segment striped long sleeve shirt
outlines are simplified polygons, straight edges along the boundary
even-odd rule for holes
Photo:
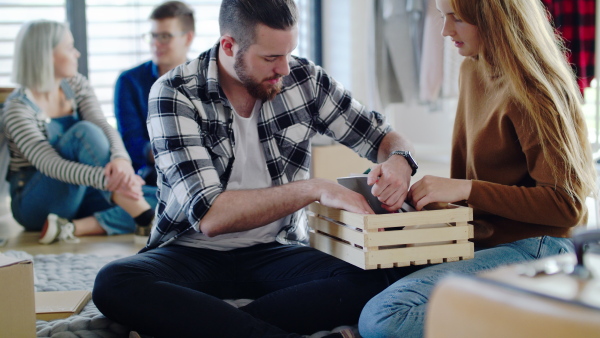
[[[64,159],[52,146],[48,141],[46,130],[48,118],[45,114],[34,102],[28,89],[22,87],[16,89],[8,98],[4,108],[3,121],[11,156],[10,171],[17,171],[27,168],[33,167],[45,175],[63,182],[78,185],[90,186],[102,190],[106,189],[106,180],[103,167],[96,167]],[[76,77],[63,80],[61,86],[67,99],[74,101],[74,114],[79,114],[80,119],[93,123],[101,128],[107,137],[110,144],[111,159],[120,158],[130,159],[118,133],[106,120],[94,92],[86,78],[79,73]]]

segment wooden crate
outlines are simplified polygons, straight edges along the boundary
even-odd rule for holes
[[[332,255],[364,269],[386,268],[448,262],[474,258],[474,245],[467,240],[473,237],[473,225],[466,223],[472,220],[473,213],[471,208],[450,204],[444,208],[438,209],[389,214],[369,215],[353,213],[324,206],[318,203],[312,203],[309,207],[309,224],[311,228],[311,246],[319,250]]]

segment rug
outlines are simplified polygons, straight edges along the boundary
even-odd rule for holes
[[[39,255],[33,256],[21,251],[7,251],[2,254],[13,257],[32,260],[34,264],[34,281],[35,291],[54,291],[87,290],[92,291],[96,275],[101,268],[108,263],[124,256],[101,256],[89,254],[74,254],[68,253],[56,255]],[[101,314],[91,299],[80,313],[67,318],[50,321],[36,320],[37,337],[50,338],[128,338],[130,329],[113,321]],[[344,330],[352,330],[355,337],[359,336],[356,327],[341,326],[329,331],[320,331],[309,336],[309,338],[319,338],[333,332]],[[252,300],[244,299],[224,300],[233,306],[238,307],[248,304]]]

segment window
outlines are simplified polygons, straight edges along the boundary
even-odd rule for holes
[[[164,0],[111,1],[101,0],[86,0],[87,33],[88,39],[88,76],[102,106],[103,111],[111,124],[116,125],[113,111],[113,88],[119,73],[151,58],[149,45],[141,39],[141,35],[150,31],[150,23],[148,18],[154,8]],[[202,52],[208,49],[218,41],[219,35],[218,17],[221,0],[190,0],[185,2],[193,8],[196,21],[196,36],[188,54],[188,58],[192,59]],[[309,16],[306,12],[309,7],[310,0],[297,0],[301,15],[299,45],[294,54],[305,56],[308,51],[310,32],[308,28]]]
[[[42,19],[49,19],[59,21],[65,21],[66,17],[66,13],[65,8],[66,0],[3,0],[0,6],[0,86],[7,87],[16,85],[10,81],[12,70],[12,56],[14,52],[14,42],[17,34],[23,23],[31,20]]]
[[[74,12],[75,18],[71,23],[74,35],[81,31],[76,25],[86,24],[87,35],[87,75],[100,101],[103,111],[112,125],[116,126],[113,110],[113,88],[119,73],[151,58],[149,45],[141,39],[142,34],[150,30],[149,16],[153,8],[166,0],[85,0],[85,13]],[[0,2],[0,86],[15,86],[10,80],[12,68],[12,55],[14,51],[14,41],[21,26],[26,20],[45,19],[60,21],[67,21],[67,5],[81,6],[82,0],[9,0]],[[218,14],[221,0],[183,0],[194,9],[196,22],[196,35],[187,58],[193,58],[216,43],[219,37]],[[318,50],[312,40],[316,37],[313,26],[317,24],[314,9],[320,5],[320,0],[296,0],[300,12],[299,47],[294,51],[295,55],[305,56],[318,61],[315,57]],[[85,14],[85,21],[77,21]],[[81,58],[86,57],[83,52]]]
[[[116,125],[113,112],[113,95],[114,85],[118,76],[122,71],[133,67],[151,58],[149,45],[140,36],[150,31],[150,23],[148,19],[154,7],[163,2],[154,0],[121,1],[87,0],[86,7],[88,54],[88,75],[90,82],[94,88],[105,114],[111,124]],[[220,1],[185,1],[194,9],[196,22],[196,36],[187,57],[191,59],[210,47],[218,40],[218,14]]]

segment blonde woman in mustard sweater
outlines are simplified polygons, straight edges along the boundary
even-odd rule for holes
[[[425,267],[402,278],[370,301],[363,310],[358,327],[363,337],[422,337],[427,300],[436,282],[450,273],[473,274],[500,266],[573,251],[569,235],[572,228],[587,221],[585,199],[595,188],[595,173],[582,110],[580,92],[566,58],[561,42],[556,35],[540,0],[437,0],[436,4],[444,23],[442,35],[451,39],[460,54],[466,57],[461,67],[459,84],[460,94],[454,129],[451,171],[451,178],[427,176],[412,185],[408,196],[418,210],[433,202],[464,202],[474,209],[475,259]],[[396,271],[401,277],[409,272],[400,268]]]

